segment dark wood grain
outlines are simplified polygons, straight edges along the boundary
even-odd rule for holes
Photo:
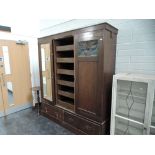
[[[89,121],[77,116],[70,113],[64,112],[64,122],[69,123],[67,124],[72,124],[72,126],[79,130],[83,131],[84,133],[92,135],[99,134],[101,129],[100,130],[100,125],[96,123]]]
[[[103,64],[103,55],[104,51],[103,48],[103,44],[102,31],[91,32],[90,35],[91,37],[89,38],[84,35],[79,35],[75,36],[75,47],[77,51],[78,49],[78,42],[84,41],[97,40],[98,40],[98,54],[95,56],[91,57],[78,57],[77,53],[76,55],[76,67],[75,71],[76,75],[76,93],[75,91],[76,99],[76,112],[87,117],[100,121],[102,120],[101,115],[101,104],[102,104],[101,100],[102,96],[101,91],[103,85],[102,84],[102,74],[103,68],[102,70]]]
[[[97,90],[97,66],[96,62],[88,62],[84,61],[86,62],[77,62],[79,63],[78,68],[78,98],[78,102],[77,106],[78,110],[82,110],[82,109],[93,115],[97,115],[96,104],[97,98],[96,94]]]
[[[41,54],[40,45],[44,43],[50,43],[51,47],[51,65],[53,78],[52,83],[54,99],[52,103],[42,97],[42,108],[41,113],[45,116],[53,120],[74,132],[77,134],[109,134],[110,124],[111,95],[112,85],[112,78],[115,71],[115,65],[117,33],[118,30],[109,24],[106,23],[96,25],[61,33],[41,38],[38,39],[39,55],[40,77],[40,81],[41,89],[42,91],[42,84],[41,61]],[[97,40],[99,45],[98,50],[98,54],[92,57],[90,56],[78,57],[78,43],[81,41],[88,41],[91,40]],[[70,77],[64,77],[66,76],[72,76]]]
[[[74,93],[64,91],[60,90],[58,90],[58,94],[63,96],[68,97],[74,99]]]
[[[63,101],[59,99],[58,98],[57,105],[62,107],[63,108],[73,111],[74,111],[74,105],[67,102]]]
[[[61,85],[72,87],[74,87],[74,82],[67,81],[63,80],[57,80],[57,83]]]

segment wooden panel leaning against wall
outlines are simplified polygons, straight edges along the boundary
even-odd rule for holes
[[[41,98],[42,102],[41,111],[42,115],[46,116],[74,132],[78,134],[109,134],[111,101],[112,77],[115,71],[115,59],[116,47],[117,29],[106,23],[101,24],[84,28],[70,31],[62,33],[41,38],[38,39],[39,51],[39,57],[41,86],[42,96]],[[49,59],[42,60],[43,55],[41,47],[45,44],[50,44],[50,58],[51,68],[49,74],[51,74],[51,86],[53,98],[52,102],[46,98],[44,91],[46,82],[43,78],[43,67]],[[47,66],[46,70],[49,70]]]

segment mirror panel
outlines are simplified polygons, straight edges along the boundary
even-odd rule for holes
[[[44,96],[47,96],[47,83],[45,75],[43,78],[43,92]]]
[[[49,100],[52,101],[53,101],[52,90],[52,83],[51,68],[51,64],[50,49],[50,44],[42,44],[41,47],[41,61],[42,67],[41,65],[42,72],[42,76],[43,82],[42,80],[43,86],[43,96],[44,98]]]

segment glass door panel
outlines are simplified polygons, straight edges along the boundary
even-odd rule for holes
[[[155,135],[155,127],[151,127],[150,130],[150,135]]]
[[[13,88],[12,81],[11,83],[10,81],[6,83],[7,92],[7,96],[8,104],[9,106],[13,106],[14,104],[14,97]]]
[[[144,123],[145,111],[146,104],[147,88],[147,83],[140,82],[136,82],[128,81],[118,80],[117,87],[117,92],[116,109],[116,114],[122,116],[139,122]]]
[[[116,125],[115,134],[143,134],[144,126],[145,113],[146,105],[146,101],[148,84],[143,82],[126,81],[122,80],[118,80],[117,83],[117,87],[116,106],[116,116],[124,118],[124,120],[120,120],[120,118],[115,118],[116,120]]]
[[[152,114],[151,123],[150,134],[155,135],[155,95],[154,93],[154,98],[153,105]]]
[[[153,107],[152,114],[151,125],[155,127],[155,94],[154,96]]]
[[[3,52],[4,62],[5,74],[11,74],[10,63],[9,53],[8,46],[3,46],[2,49],[3,47]]]
[[[143,124],[136,123],[129,120],[126,120],[122,118],[116,117],[115,120],[115,135],[142,135],[143,133]]]
[[[98,40],[91,40],[87,41],[82,41],[78,43],[78,57],[93,57],[98,55],[98,49],[99,51],[98,47],[99,43],[98,45]]]

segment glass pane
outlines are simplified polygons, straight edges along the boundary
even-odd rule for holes
[[[151,135],[155,135],[155,128],[150,128],[150,133]]]
[[[42,68],[43,84],[43,97],[51,101],[52,101],[52,84],[51,80],[52,82],[51,69],[51,63],[50,54],[51,56],[50,49],[50,44],[42,44],[41,47],[41,57],[42,65],[41,69]]]
[[[89,56],[87,57],[97,56],[98,54],[98,40],[92,40],[88,41],[82,41],[78,43],[78,47],[79,45],[78,50],[78,56],[81,57],[85,57]]]
[[[154,126],[155,126],[155,94],[154,96],[154,100],[153,105],[152,116],[151,125]]]
[[[128,81],[118,80],[117,87],[117,91],[116,108],[116,114],[127,118],[132,119],[136,121],[138,121],[142,123],[144,122],[144,118],[146,102],[147,88],[147,83],[140,82],[136,82]]]
[[[9,106],[14,105],[14,100],[13,89],[12,82],[7,82],[7,84],[6,82],[7,86],[8,100],[8,104],[11,105]]]
[[[116,117],[115,120],[115,135],[142,135],[143,133],[143,125],[132,122],[121,118]]]
[[[7,46],[3,46],[2,48],[3,50],[4,64],[5,70],[5,74],[11,74],[10,66],[9,55],[8,47]]]

